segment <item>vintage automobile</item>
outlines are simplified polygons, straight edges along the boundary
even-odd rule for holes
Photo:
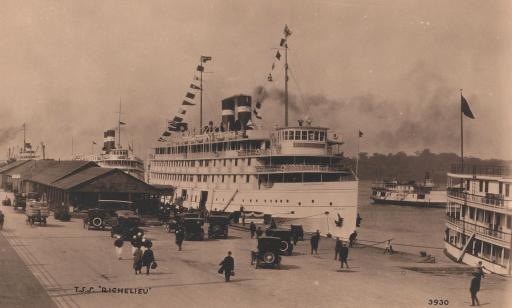
[[[2,200],[2,205],[7,206],[11,206],[11,199],[6,197],[6,199]]]
[[[116,200],[98,200],[98,208],[88,209],[88,216],[83,220],[83,224],[84,228],[91,229],[104,229],[107,227],[111,227],[116,224],[116,220],[118,216],[137,216],[133,210],[133,206],[132,202],[128,201]]]
[[[257,251],[251,251],[251,265],[255,265],[256,269],[264,267],[280,268],[281,260],[280,251],[281,239],[277,237],[270,237],[266,236],[258,239],[258,244]]]
[[[116,235],[120,235],[122,240],[131,240],[134,236],[140,234],[144,235],[144,231],[140,228],[141,222],[138,216],[128,211],[116,211],[117,216],[112,218],[111,221],[112,226],[111,231],[111,237],[114,237]]]
[[[49,208],[46,200],[37,200],[31,199],[26,201],[26,206],[25,211],[27,218],[27,223],[31,225],[37,222],[41,225],[47,225],[47,218],[49,215]]]
[[[223,238],[227,239],[228,235],[229,221],[229,217],[227,216],[223,216],[211,215],[208,219],[208,238]]]
[[[281,255],[291,255],[293,251],[292,234],[291,230],[286,229],[282,229],[277,228],[273,229],[267,229],[265,232],[266,236],[276,237],[280,239],[279,251]]]
[[[181,224],[184,229],[185,236],[185,240],[204,240],[205,233],[203,228],[204,222],[204,220],[200,218],[183,218]]]
[[[292,237],[294,236],[298,237],[296,238],[303,241],[304,239],[304,231],[302,225],[296,225],[292,224],[291,227]]]
[[[14,193],[14,197],[13,208],[18,211],[25,211],[26,203],[26,196],[20,193]]]

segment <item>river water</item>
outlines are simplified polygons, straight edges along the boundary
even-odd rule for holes
[[[439,259],[447,260],[442,251],[443,245],[443,237],[445,228],[444,223],[445,210],[442,208],[424,208],[408,206],[373,204],[370,198],[372,181],[359,181],[359,197],[358,202],[359,212],[362,218],[361,227],[358,228],[358,239],[380,242],[392,238],[393,247],[395,250],[402,251],[419,255],[419,252],[423,250]],[[376,246],[382,248],[386,245],[383,243]],[[415,246],[424,246],[422,247],[412,247]]]

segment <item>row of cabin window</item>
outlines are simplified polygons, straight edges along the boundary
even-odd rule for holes
[[[455,218],[461,220],[461,215],[464,217],[469,216],[469,219],[475,222],[480,222],[488,225],[494,227],[495,231],[502,231],[502,228],[505,224],[507,229],[512,229],[512,216],[490,211],[485,210],[470,206],[468,206],[463,210],[455,203],[449,201],[446,212],[449,217]],[[493,215],[495,215],[494,225],[492,225],[493,221]]]
[[[282,131],[278,131],[278,139],[281,140],[300,140],[321,141],[325,141],[325,137],[326,133],[322,131],[300,130],[286,130]]]
[[[114,160],[116,161],[111,161],[108,163],[109,165],[124,166],[129,166],[134,167],[139,163],[135,161],[130,161]]]
[[[208,144],[209,143],[191,145],[189,146],[185,145],[172,147],[162,147],[156,148],[156,154],[179,154],[191,152],[192,153],[205,152],[209,152],[211,151],[216,152],[232,150],[236,150],[252,148],[257,149],[261,147],[261,142],[255,141],[249,142],[245,141],[243,148],[241,142],[220,142]],[[266,142],[266,147],[270,146],[270,142]]]
[[[233,166],[238,166],[238,159],[213,159],[211,160],[201,160],[197,161],[198,167],[207,167],[211,165],[214,167],[218,165],[221,166],[221,160],[224,167],[227,165],[227,161],[229,161],[229,164]],[[187,161],[186,159],[181,161],[175,161],[155,162],[155,166],[168,167],[196,167],[196,161],[194,160]],[[247,166],[251,166],[251,158],[247,158]],[[245,165],[246,158],[241,159],[241,165]]]
[[[155,175],[157,179],[176,181],[180,181],[193,182],[195,177],[196,182],[210,182],[214,183],[216,179],[221,183],[232,181],[233,183],[237,183],[237,177],[239,182],[243,180],[245,176],[245,183],[250,183],[250,175],[198,175],[176,174],[162,174],[158,173]]]
[[[502,195],[504,194],[507,197],[511,196],[510,195],[510,184],[505,184],[500,182],[499,185],[499,194]],[[483,192],[488,193],[489,191],[489,181],[487,180],[479,180],[479,192]],[[470,181],[472,180],[467,180],[466,183],[466,189],[470,191]]]

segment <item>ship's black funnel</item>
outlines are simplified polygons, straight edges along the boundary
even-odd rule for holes
[[[240,121],[241,129],[246,131],[248,123],[251,121],[252,110],[251,107],[251,96],[243,95],[239,95],[235,97],[237,108],[237,116],[239,123]]]
[[[104,132],[104,142],[103,151],[104,151],[109,154],[110,150],[115,149],[115,130],[113,129],[111,129]]]
[[[223,100],[222,101],[222,124],[224,128],[225,131],[229,131],[234,130],[235,118],[235,97],[231,97]]]

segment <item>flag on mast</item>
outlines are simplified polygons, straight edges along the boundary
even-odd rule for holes
[[[461,112],[467,117],[472,119],[476,119],[475,118],[472,112],[466,99],[461,95]]]
[[[286,38],[292,34],[291,30],[289,29],[287,25],[285,25],[284,32],[285,38]]]
[[[362,131],[359,130],[359,138],[363,137],[363,135],[364,135]]]

